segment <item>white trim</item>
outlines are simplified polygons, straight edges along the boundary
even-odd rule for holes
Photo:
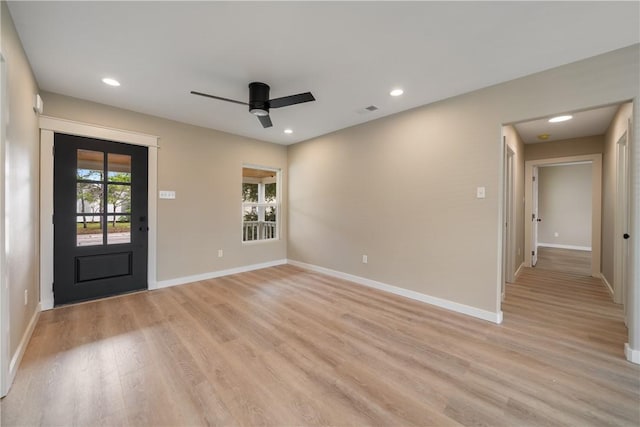
[[[627,360],[632,363],[636,364],[640,364],[640,350],[636,350],[631,348],[628,343],[625,343],[625,355]]]
[[[560,167],[564,166],[583,165],[589,164],[592,162],[590,161],[574,161],[576,162],[556,163],[542,166],[545,167]]]
[[[156,136],[130,131],[111,128],[99,125],[79,122],[47,116],[40,116],[39,124],[41,129],[50,130],[59,133],[95,138],[143,146],[154,147],[158,147],[158,137]]]
[[[592,251],[592,247],[582,246],[570,245],[547,243],[538,242],[538,247],[543,247],[556,248],[573,250],[586,251]]]
[[[34,312],[18,346],[15,353],[11,359],[9,370],[8,385],[10,386],[14,380],[28,344],[34,331],[41,312],[41,305],[38,303]]]
[[[54,245],[53,236],[53,155],[54,133],[51,131],[41,131],[40,144],[40,257],[40,302],[43,310],[53,309],[54,301],[52,288],[53,282],[53,249]]]
[[[188,276],[165,280],[157,281],[154,289],[158,289],[206,280],[224,276],[226,276],[246,272],[282,265],[287,264],[287,259],[281,259],[263,263],[255,264],[211,272],[196,275]]]
[[[8,119],[8,94],[6,74],[7,74],[7,63],[4,55],[0,51],[0,397],[4,397],[8,393],[9,387],[9,330],[10,324],[8,283],[6,279],[6,253],[5,230],[5,188],[6,184],[5,175],[5,168],[6,160],[5,156],[6,144],[6,123]]]
[[[148,147],[148,220],[149,224],[148,241],[148,289],[156,289],[157,241],[157,163],[158,137],[150,135],[105,127],[98,125],[82,123],[45,116],[40,116],[41,147],[40,166],[40,288],[41,307],[44,311],[53,308],[54,302],[52,285],[53,281],[53,225],[52,221],[53,209],[53,154],[54,132],[63,133],[86,137],[120,142]]]
[[[600,273],[600,278],[603,282],[607,288],[613,298],[614,293],[613,288],[604,275],[605,274]]]
[[[350,281],[356,284],[362,285],[429,304],[442,308],[467,315],[498,324],[502,323],[503,317],[502,311],[492,312],[448,300],[435,297],[384,283],[338,271],[302,262],[288,259],[287,263],[294,266],[321,273],[334,277]]]
[[[591,272],[593,277],[600,277],[601,251],[601,243],[602,223],[601,219],[602,211],[602,153],[555,158],[533,160],[525,161],[525,210],[524,217],[525,223],[524,248],[532,248],[532,227],[528,225],[533,212],[532,203],[533,196],[532,191],[532,184],[533,168],[549,166],[553,164],[564,164],[574,162],[592,161],[592,229]],[[530,267],[532,262],[531,249],[525,250],[525,266]]]
[[[515,279],[517,280],[517,279],[521,273],[523,268],[525,267],[525,263],[523,261],[517,269],[514,275]]]

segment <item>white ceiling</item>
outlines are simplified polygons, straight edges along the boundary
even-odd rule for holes
[[[8,2],[11,13],[41,89],[272,142],[290,144],[370,120],[640,42],[640,3],[634,2]],[[248,99],[248,82],[261,81],[270,85],[273,98],[311,90],[318,101],[271,111],[274,127],[264,130],[244,106],[189,95],[190,89],[239,100]],[[109,75],[123,83],[119,88],[110,88],[99,81]],[[404,87],[405,95],[394,99],[387,94],[393,87]],[[380,110],[364,114],[360,110],[373,104]],[[291,136],[282,132],[287,126],[295,130]]]
[[[579,112],[565,113],[573,116],[572,120],[550,124],[548,120],[556,115],[543,118],[536,120],[520,123],[514,125],[518,133],[525,144],[546,142],[597,135],[603,135],[610,125],[619,105],[613,105]],[[542,134],[548,134],[550,137],[544,141],[537,138]]]

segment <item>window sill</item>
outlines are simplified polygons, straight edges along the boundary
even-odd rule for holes
[[[282,239],[278,238],[273,238],[269,239],[254,240],[248,241],[242,241],[242,245],[252,246],[253,245],[263,244],[268,243],[278,242]]]

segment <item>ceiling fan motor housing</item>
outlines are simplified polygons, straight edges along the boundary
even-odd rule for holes
[[[249,84],[250,95],[249,98],[249,111],[253,114],[257,116],[265,116],[269,114],[269,97],[270,87],[266,84],[259,82],[253,82]]]

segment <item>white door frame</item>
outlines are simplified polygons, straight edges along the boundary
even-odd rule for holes
[[[53,172],[53,155],[54,133],[61,133],[144,146],[148,147],[148,219],[149,223],[148,244],[148,289],[157,289],[156,268],[157,244],[157,159],[158,137],[150,135],[50,117],[40,116],[40,147],[41,151],[40,162],[40,290],[41,306],[44,311],[53,308],[54,302],[52,285],[53,281]]]
[[[504,278],[502,286],[502,300],[504,300],[505,294],[505,282],[513,283],[515,280],[515,251],[516,247],[515,200],[515,178],[514,169],[515,151],[506,144],[506,139],[504,142],[505,149],[504,192],[504,229],[505,231],[503,239],[503,270]]]
[[[528,218],[532,218],[533,208],[532,179],[534,167],[554,164],[591,161],[592,165],[592,241],[591,264],[591,272],[593,277],[601,277],[600,271],[601,259],[601,230],[602,182],[602,153],[595,154],[525,161],[525,224],[527,224]],[[525,225],[525,241],[524,248],[532,248],[532,227]],[[530,250],[525,252],[525,266],[532,267],[532,258]]]
[[[6,184],[5,177],[5,154],[6,132],[7,110],[8,101],[6,81],[6,60],[0,51],[0,397],[4,397],[8,392],[9,366],[9,329],[10,325],[9,308],[8,297],[9,299],[8,284],[6,277],[6,254],[5,231],[5,188]]]
[[[616,143],[616,181],[615,204],[614,235],[614,262],[613,295],[614,303],[623,304],[625,319],[625,323],[627,323],[627,312],[628,310],[626,296],[628,291],[627,286],[628,282],[627,277],[627,260],[629,252],[628,240],[623,239],[623,233],[630,233],[629,224],[630,215],[629,214],[629,158],[628,129],[619,139]]]

